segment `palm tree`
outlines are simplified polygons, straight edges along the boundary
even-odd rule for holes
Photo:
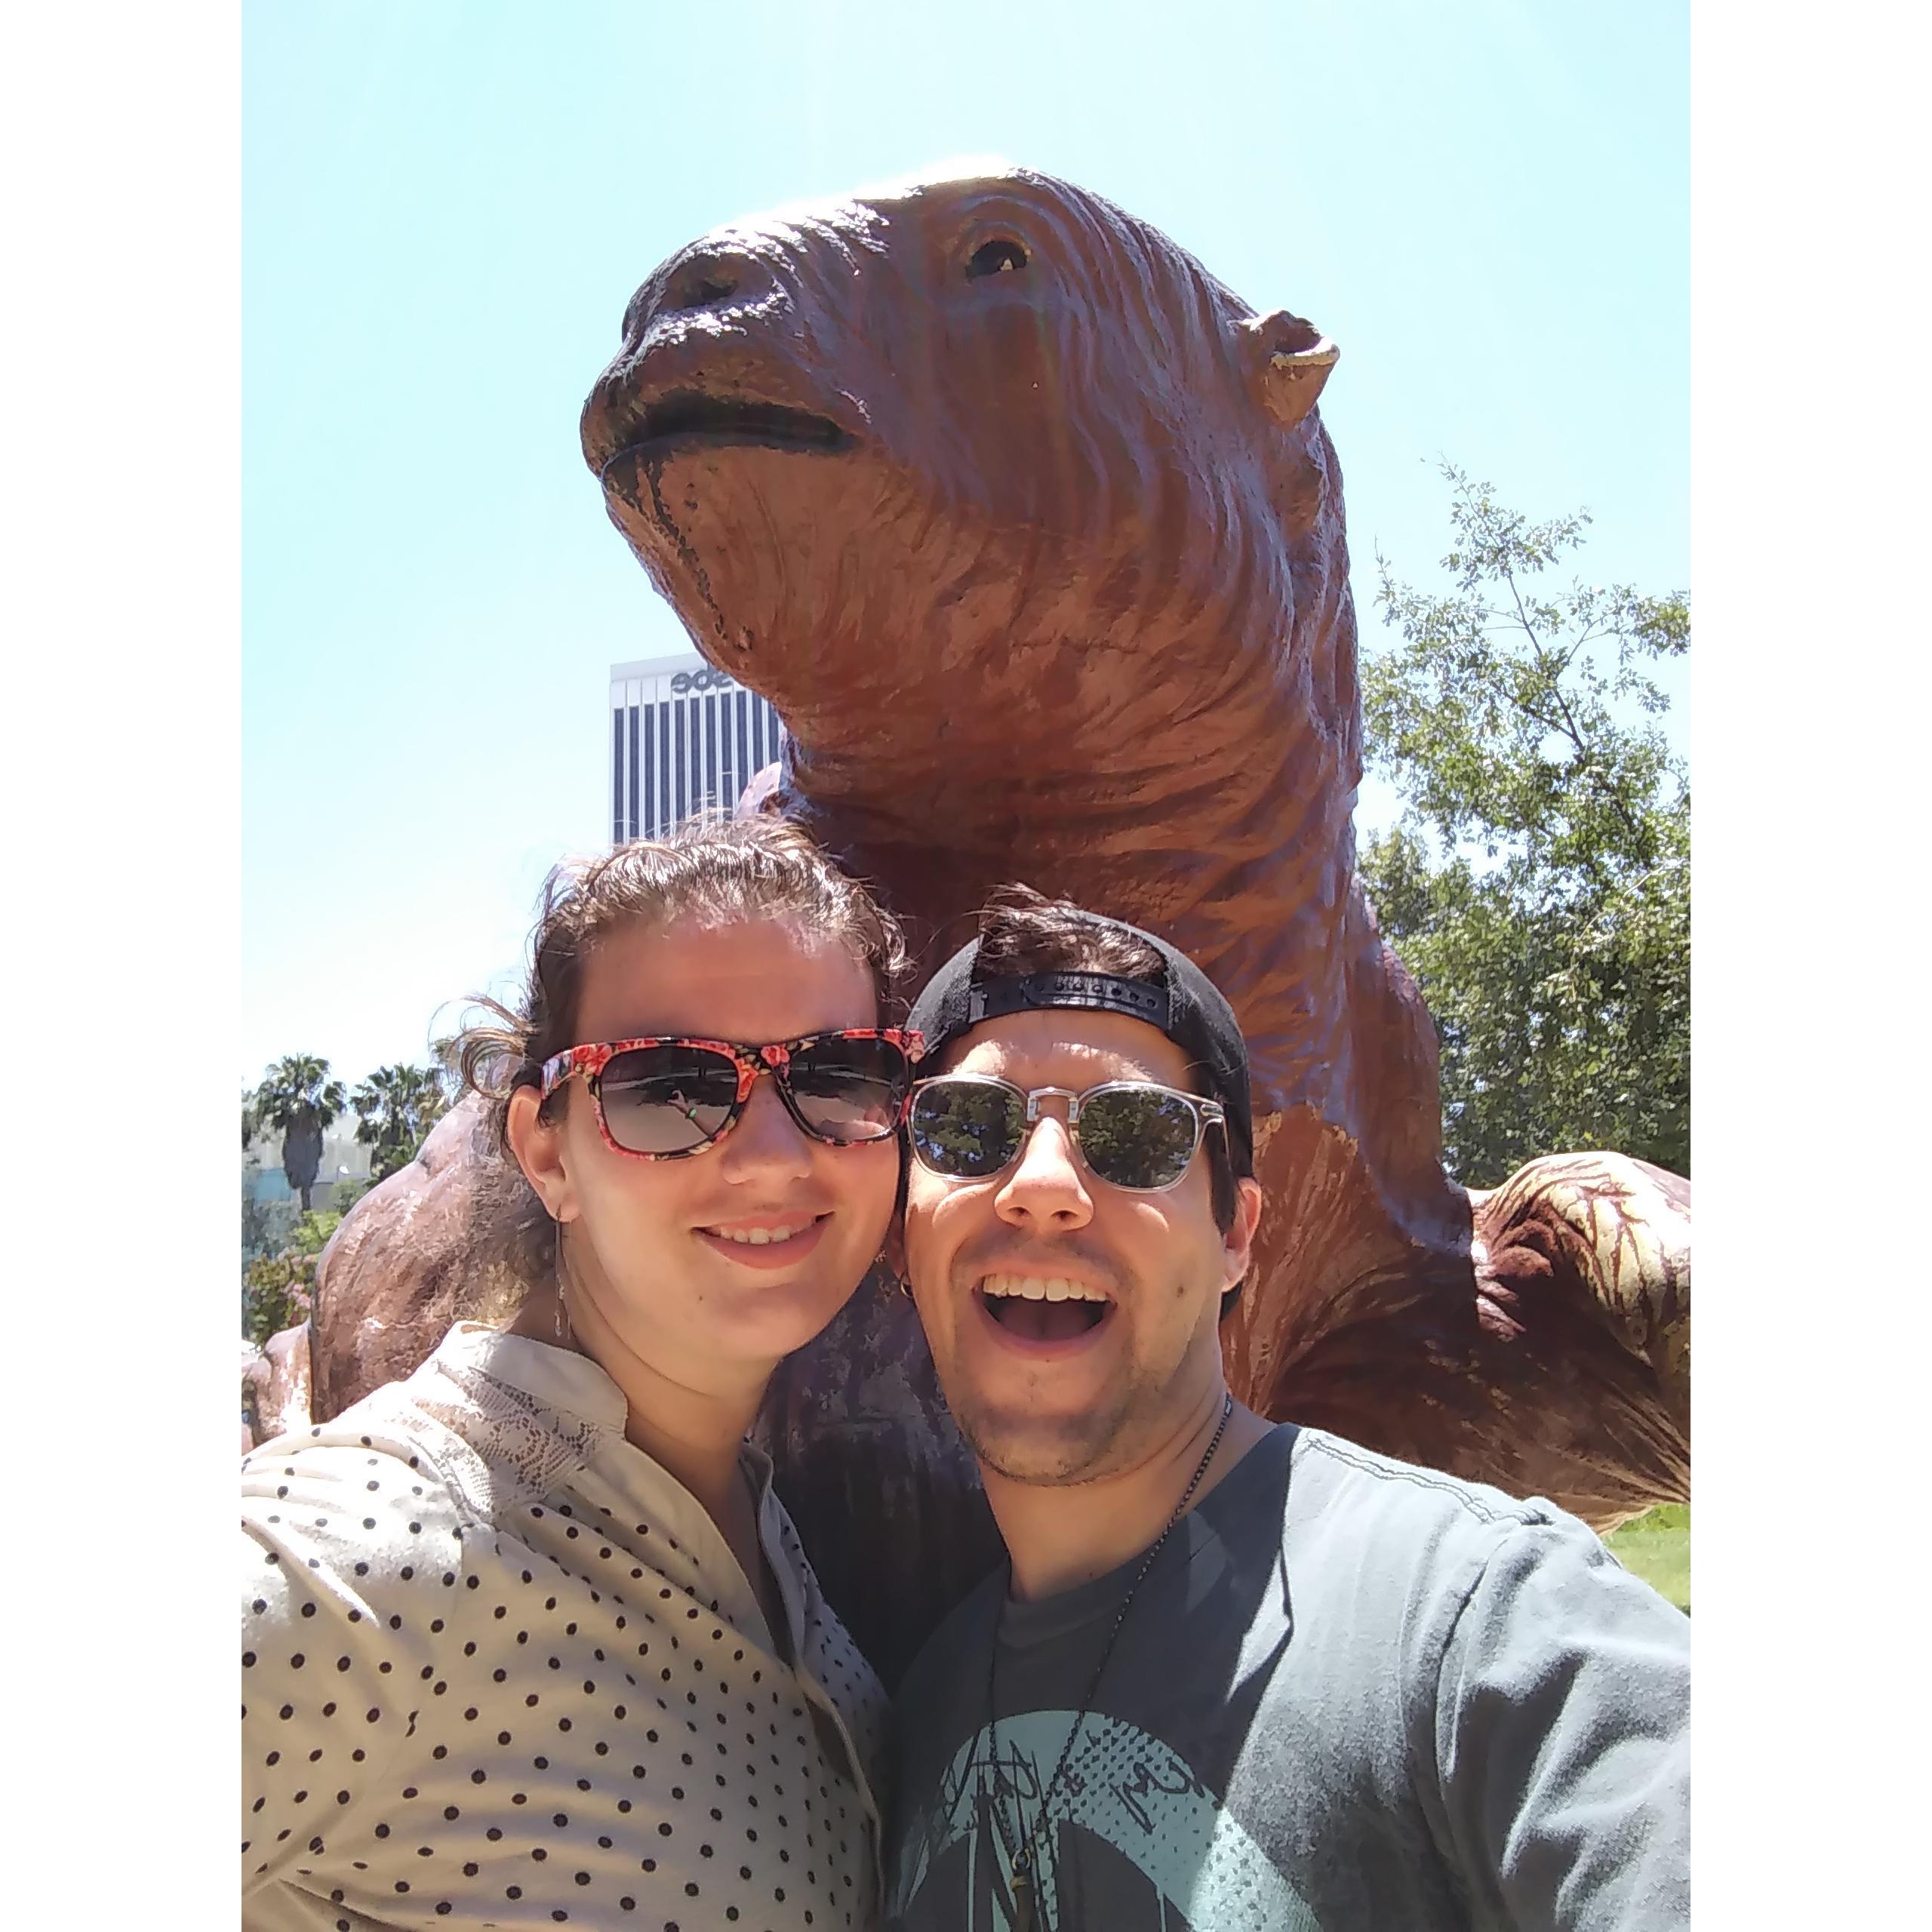
[[[329,1063],[318,1056],[295,1054],[271,1065],[255,1094],[259,1126],[281,1131],[283,1138],[281,1164],[290,1188],[298,1195],[303,1212],[311,1211],[311,1192],[319,1168],[324,1130],[343,1112],[347,1097],[343,1082],[331,1078]]]
[[[412,1159],[433,1124],[448,1108],[448,1096],[444,1075],[439,1066],[421,1067],[400,1063],[377,1068],[354,1092],[351,1102],[358,1117],[356,1139],[372,1149],[372,1173],[375,1179],[385,1178]]]

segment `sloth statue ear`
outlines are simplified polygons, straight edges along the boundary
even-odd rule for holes
[[[1263,404],[1283,428],[1291,428],[1301,421],[1313,406],[1340,353],[1337,346],[1306,320],[1282,309],[1247,319],[1238,325],[1244,356]]]

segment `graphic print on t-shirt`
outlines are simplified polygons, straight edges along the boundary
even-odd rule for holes
[[[1319,1932],[1315,1916],[1250,1835],[1173,1748],[1134,1724],[1100,1714],[1086,1714],[1044,1820],[1040,1819],[1040,1797],[1066,1746],[1076,1713],[1066,1709],[1036,1711],[1001,1720],[996,1734],[983,1724],[952,1758],[929,1808],[909,1820],[891,1916],[904,1918],[929,1883],[952,1895],[934,1919],[973,1932],[1013,1932],[1012,1856],[1032,1832],[1035,1927],[1060,1932],[1063,1863],[1077,1857],[1075,1827],[1109,1847],[1145,1881],[1145,1921],[1120,1920],[1121,1927],[1173,1927],[1174,1918],[1217,1932]],[[1124,1871],[1106,1889],[1134,1881]],[[955,1887],[963,1889],[966,1910],[959,1912]]]

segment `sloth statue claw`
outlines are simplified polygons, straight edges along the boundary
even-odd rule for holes
[[[582,444],[614,521],[709,660],[772,700],[788,726],[785,760],[753,803],[794,815],[895,908],[925,966],[946,956],[992,887],[1016,880],[1161,931],[1210,972],[1239,1014],[1252,1054],[1257,1173],[1269,1200],[1248,1287],[1223,1330],[1232,1386],[1258,1409],[1574,1509],[1601,1527],[1688,1490],[1688,1183],[1616,1154],[1555,1155],[1474,1195],[1443,1170],[1436,1037],[1414,983],[1380,937],[1355,875],[1353,827],[1362,731],[1340,469],[1316,405],[1337,351],[1298,315],[1255,313],[1161,233],[1066,181],[1016,170],[903,185],[716,230],[666,261],[640,288],[583,414]],[[874,1281],[775,1378],[760,1427],[829,1597],[889,1681],[997,1548],[971,1462],[946,1413],[909,1304]],[[420,1161],[359,1202],[324,1256],[309,1332],[315,1412],[327,1416],[426,1355],[451,1319],[513,1303],[472,1105],[439,1127]]]

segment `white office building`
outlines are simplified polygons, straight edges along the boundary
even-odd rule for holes
[[[611,837],[614,843],[658,835],[693,812],[709,806],[730,809],[755,773],[777,758],[784,734],[771,704],[693,654],[613,665],[610,673]]]

